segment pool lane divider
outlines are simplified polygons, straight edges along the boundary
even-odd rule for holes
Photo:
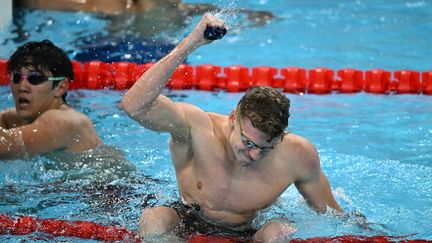
[[[242,92],[252,86],[270,86],[281,89],[285,92],[290,93],[302,94],[309,93],[316,94],[349,93],[364,92],[376,94],[417,94],[432,95],[432,70],[420,72],[413,70],[398,70],[393,72],[382,69],[376,69],[363,71],[358,69],[349,68],[338,70],[334,70],[323,67],[306,70],[300,67],[290,67],[278,68],[267,66],[247,67],[240,65],[236,65],[224,67],[208,64],[193,66],[182,63],[175,71],[167,85],[168,88],[177,90],[186,89],[193,89],[209,91],[222,90],[229,92]],[[128,62],[119,62],[107,63],[99,61],[94,61],[83,63],[72,61],[75,79],[71,83],[70,89],[111,89],[120,90],[129,89],[140,76],[151,67],[154,63],[140,64]],[[10,83],[6,67],[7,59],[0,59],[0,85],[6,85]]]
[[[85,239],[97,240],[107,242],[142,242],[142,238],[139,237],[137,233],[130,231],[123,227],[101,225],[93,222],[83,221],[73,221],[54,219],[41,219],[29,216],[16,216],[0,215],[0,235],[26,235],[36,233],[41,233],[52,236],[59,237],[73,237]],[[298,243],[311,242],[315,243],[334,242],[374,242],[378,243],[397,242],[432,242],[428,240],[407,240],[405,236],[401,237],[381,236],[363,236],[343,235],[345,236],[323,237],[317,237],[305,239],[294,239],[290,242]],[[187,241],[189,243],[242,243],[251,242],[242,240],[238,238],[232,237],[201,235],[191,235]]]
[[[53,219],[40,219],[28,216],[17,216],[11,217],[7,215],[0,215],[0,234],[23,235],[31,234],[37,232],[59,237],[59,236],[68,237],[76,237],[84,239],[89,239],[114,242],[112,241],[118,241],[139,242],[139,238],[134,232],[126,230],[126,228],[111,226],[104,226],[92,222],[82,221],[72,221]]]

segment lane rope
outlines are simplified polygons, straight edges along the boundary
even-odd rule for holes
[[[167,85],[171,89],[193,89],[210,91],[217,90],[224,90],[228,92],[241,92],[252,86],[269,86],[282,89],[284,92],[300,94],[310,93],[315,94],[348,93],[364,92],[378,94],[417,94],[432,95],[432,70],[422,72],[413,70],[397,70],[392,72],[384,69],[376,69],[363,71],[358,69],[349,68],[338,70],[333,70],[325,67],[309,69],[294,67],[277,68],[269,66],[246,67],[238,65],[223,67],[209,64],[193,66],[182,63],[175,71]],[[111,89],[120,90],[129,89],[140,76],[151,67],[154,63],[141,64],[126,62],[119,62],[107,63],[100,61],[92,61],[84,63],[72,61],[73,70],[75,77],[69,89]],[[7,72],[7,59],[0,59],[0,85],[7,85],[11,82]]]
[[[54,219],[41,219],[29,216],[18,216],[0,215],[0,234],[3,235],[7,234],[12,235],[26,235],[36,233],[42,233],[57,237],[73,237],[85,239],[97,240],[107,242],[142,242],[142,238],[140,238],[136,232],[128,230],[124,227],[114,226],[108,226],[86,221],[73,221]],[[432,242],[432,241],[423,239],[407,240],[405,236],[366,236],[344,235],[343,236],[325,237],[317,237],[305,239],[294,239],[290,242],[299,243],[311,242],[315,243],[334,242],[374,242],[378,243],[397,242]],[[245,241],[234,237],[215,236],[203,235],[191,235],[187,242],[192,243],[246,243]]]

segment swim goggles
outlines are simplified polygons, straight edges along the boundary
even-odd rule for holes
[[[45,76],[38,72],[32,72],[27,75],[23,75],[22,73],[17,71],[13,71],[12,74],[13,77],[12,80],[14,84],[19,84],[21,80],[25,78],[31,85],[37,85],[41,84],[46,81],[60,81],[65,79],[67,78],[63,76],[57,77],[49,77]]]
[[[241,120],[240,112],[238,110],[237,115],[240,131],[240,137],[241,141],[245,147],[249,150],[254,149],[258,151],[260,153],[264,152],[268,152],[276,147],[276,144],[272,146],[263,147],[258,145],[246,136],[244,135],[242,127]]]

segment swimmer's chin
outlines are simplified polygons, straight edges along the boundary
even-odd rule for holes
[[[252,161],[247,161],[241,160],[240,163],[241,166],[244,167],[248,167],[252,165],[255,161],[250,160]]]

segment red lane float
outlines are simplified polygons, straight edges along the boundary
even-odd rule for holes
[[[283,88],[285,92],[292,93],[305,93],[306,91],[307,84],[306,83],[307,79],[306,78],[306,69],[294,67],[288,67],[286,68],[282,68],[281,70],[281,74],[284,78],[284,83]]]
[[[5,59],[0,59],[0,85],[8,85],[10,81],[7,69],[7,60]]]
[[[74,237],[86,239],[98,240],[108,242],[141,242],[142,240],[135,232],[126,230],[126,228],[113,226],[107,226],[85,221],[71,221],[52,219],[40,219],[28,216],[19,216],[11,217],[7,215],[0,215],[0,234],[21,235],[25,235],[35,233],[43,233],[54,236],[69,237]],[[317,237],[305,239],[293,239],[291,242],[301,243],[306,242],[320,243],[329,242],[374,242],[381,243],[401,241],[406,242],[432,242],[432,241],[419,239],[413,240],[407,240],[406,237],[370,236],[372,237],[345,235],[347,236],[324,237]],[[188,243],[254,243],[250,241],[246,241],[233,237],[218,236],[192,235],[188,238]]]
[[[195,75],[193,85],[196,88],[200,90],[211,91],[218,87],[218,75],[221,71],[221,67],[214,65],[206,64],[204,65],[200,65],[196,66],[195,71]]]
[[[90,61],[92,62],[85,63],[84,66],[84,72],[85,88],[90,89],[102,89],[105,87],[111,87],[112,85],[112,80],[113,80],[111,72],[111,65],[108,64],[100,61]]]
[[[278,72],[276,68],[272,67],[264,66],[261,66],[257,67],[253,67],[252,70],[252,82],[251,82],[249,87],[254,86],[274,86],[275,77],[277,73]]]
[[[421,92],[420,79],[420,73],[416,71],[408,70],[403,70],[399,71],[395,71],[394,73],[394,77],[397,85],[396,86],[396,92],[401,94],[408,93],[414,94],[418,94]]]
[[[70,84],[69,88],[73,90],[74,89],[81,89],[85,88],[85,83],[86,81],[84,77],[84,71],[82,63],[76,61],[72,61],[72,66],[74,75],[74,79],[72,83],[71,81]]]
[[[210,91],[221,89],[230,92],[241,92],[252,86],[260,86],[264,85],[282,89],[286,92],[300,94],[307,93],[318,94],[363,92],[378,94],[419,94],[432,95],[432,70],[421,73],[413,70],[399,70],[392,72],[381,69],[376,69],[363,71],[350,68],[335,70],[322,67],[308,70],[298,67],[286,67],[279,69],[268,66],[261,66],[249,68],[241,65],[236,65],[225,67],[207,64],[194,67],[186,64],[181,64],[175,71],[166,86],[171,89],[196,89]],[[72,65],[75,78],[70,85],[70,89],[98,89],[109,88],[119,90],[129,89],[139,77],[155,63],[140,64],[125,62],[104,63],[100,61],[92,61],[83,64],[72,60]],[[9,85],[10,79],[7,70],[7,59],[0,59],[0,85]]]
[[[339,70],[337,71],[337,75],[340,79],[335,82],[336,84],[334,89],[339,91],[342,93],[350,93],[359,92],[364,89],[363,88],[364,85],[363,72],[359,70],[347,68],[348,69]]]
[[[136,63],[124,62],[118,62],[112,64],[111,67],[112,79],[113,77],[112,83],[113,87],[117,90],[121,90],[128,89],[133,85],[136,79],[136,74],[138,65]]]
[[[55,236],[76,237],[86,239],[91,239],[105,241],[117,241],[140,242],[140,240],[134,232],[128,231],[124,228],[112,226],[104,226],[92,222],[80,221],[71,221],[52,219],[39,219],[27,216],[10,217],[6,215],[0,215],[0,234],[24,235],[37,232],[44,233]]]
[[[374,69],[376,70],[372,70],[366,71],[366,75],[365,84],[364,90],[369,93],[373,93],[380,94],[388,93],[390,90],[390,77],[391,73],[388,71],[380,69]]]
[[[321,94],[326,94],[331,92],[332,88],[334,72],[335,71],[324,68],[315,68],[317,69],[313,69],[309,70],[308,88],[308,92],[310,93]]]
[[[225,84],[226,90],[229,92],[238,92],[245,91],[250,85],[250,80],[249,69],[246,67],[240,65],[236,65],[232,66],[223,68],[225,76],[221,76],[221,81],[219,82]]]
[[[423,94],[432,95],[432,71],[426,71],[428,72],[423,72],[422,77],[422,92]]]

